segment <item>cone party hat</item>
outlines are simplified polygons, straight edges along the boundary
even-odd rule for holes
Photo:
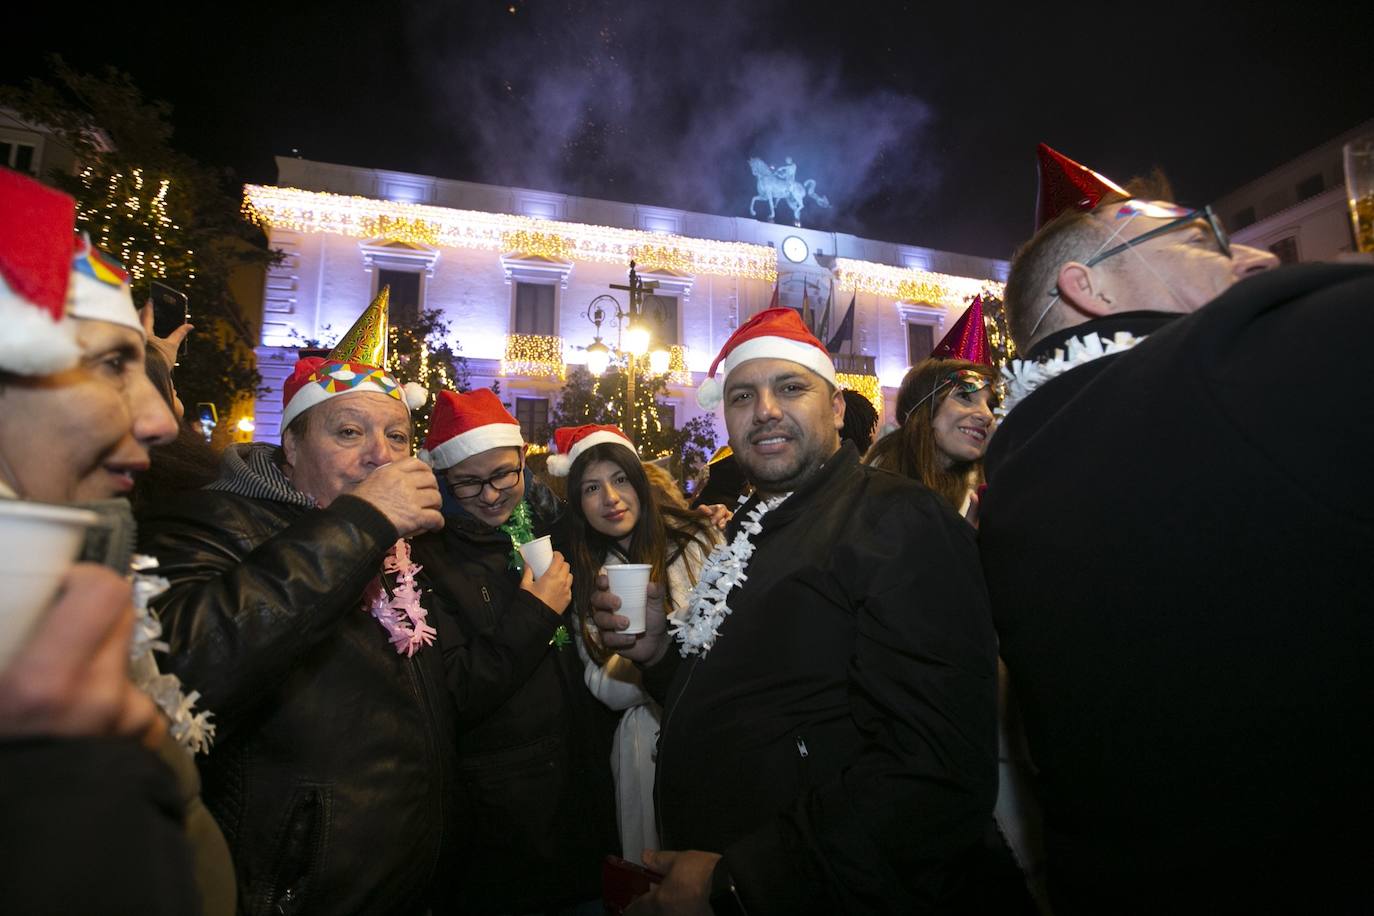
[[[371,303],[339,341],[327,357],[330,361],[347,362],[385,369],[388,350],[388,336],[389,286],[383,286]]]
[[[1113,181],[1041,143],[1037,149],[1039,165],[1039,189],[1034,226],[1037,231],[1059,214],[1071,209],[1086,211],[1093,210],[1108,194],[1117,194],[1124,198],[1131,196]]]
[[[991,352],[984,322],[981,296],[975,296],[974,300],[929,355],[933,358],[954,358],[967,360],[977,364],[992,365]]]

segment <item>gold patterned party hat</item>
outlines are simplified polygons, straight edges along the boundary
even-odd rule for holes
[[[388,319],[389,285],[383,287],[367,308],[329,354],[328,359],[332,361],[359,363],[373,367],[385,369],[388,349]]]

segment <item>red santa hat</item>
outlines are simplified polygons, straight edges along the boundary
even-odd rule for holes
[[[1037,150],[1039,162],[1039,189],[1035,222],[1036,231],[1065,210],[1075,209],[1086,212],[1094,209],[1107,195],[1114,194],[1131,197],[1124,189],[1109,179],[1041,143]]]
[[[45,375],[74,366],[81,355],[73,335],[63,322],[73,266],[75,207],[73,198],[11,170],[0,168],[0,324],[5,329],[0,336],[0,369],[22,375]]]
[[[395,398],[412,411],[423,406],[430,393],[417,383],[401,384],[383,368],[387,355],[387,334],[388,288],[384,288],[326,358],[310,357],[298,360],[283,386],[283,413],[279,428],[284,431],[298,415],[330,398],[354,392],[376,392]]]
[[[468,393],[440,392],[431,416],[429,432],[417,456],[431,466],[441,470],[451,467],[472,456],[499,447],[524,447],[524,443],[519,423],[509,413],[490,389],[482,388]]]
[[[571,466],[585,450],[598,444],[611,443],[622,445],[634,453],[634,446],[621,429],[613,425],[584,425],[575,427],[560,427],[555,432],[555,446],[558,452],[549,456],[547,460],[547,471],[554,477],[566,477],[570,472]]]
[[[992,365],[991,350],[987,337],[983,314],[981,295],[978,295],[929,355],[933,358],[958,358],[985,365]]]
[[[839,387],[830,354],[807,328],[795,310],[788,308],[770,308],[759,313],[740,326],[728,340],[709,368],[706,378],[698,390],[697,399],[701,408],[712,409],[721,402],[725,383],[731,371],[749,360],[764,358],[782,359],[797,363],[819,375],[835,387]],[[718,366],[721,370],[719,382],[716,378]]]

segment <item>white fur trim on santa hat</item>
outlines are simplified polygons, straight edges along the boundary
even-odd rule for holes
[[[444,470],[472,456],[494,448],[505,447],[524,447],[524,443],[518,423],[499,422],[476,427],[446,440],[427,452],[428,456],[426,463],[439,470]]]
[[[70,368],[78,362],[80,353],[70,321],[54,322],[47,312],[17,295],[0,281],[0,327],[4,327],[0,339],[0,370],[26,376],[48,375]]]
[[[625,438],[607,430],[599,430],[585,436],[577,441],[566,455],[556,454],[548,456],[546,467],[549,474],[556,477],[566,477],[570,472],[571,466],[586,449],[598,444],[607,443],[619,444],[633,451],[633,445]]]
[[[374,392],[384,394],[390,394],[387,390],[372,380],[362,382],[346,391],[330,392],[313,380],[303,385],[290,400],[283,412],[279,428],[284,432],[293,420],[303,412],[331,398],[355,392]],[[409,406],[406,400],[401,399],[401,403],[407,406],[408,411],[414,409]]]
[[[725,358],[717,368],[718,380],[715,376],[704,380],[697,393],[697,399],[700,406],[706,409],[712,409],[722,401],[724,389],[729,373],[747,361],[763,358],[781,359],[797,363],[821,376],[834,387],[839,387],[833,363],[828,353],[811,344],[782,337],[765,336],[747,340],[737,345]]]
[[[79,271],[73,271],[68,289],[67,300],[67,314],[74,318],[105,321],[131,328],[143,336],[144,329],[133,303],[130,287],[126,285],[116,286],[101,282]]]

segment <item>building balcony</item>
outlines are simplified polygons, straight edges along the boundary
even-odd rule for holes
[[[864,354],[835,353],[830,355],[838,373],[854,375],[876,375],[875,368],[875,357]]]

